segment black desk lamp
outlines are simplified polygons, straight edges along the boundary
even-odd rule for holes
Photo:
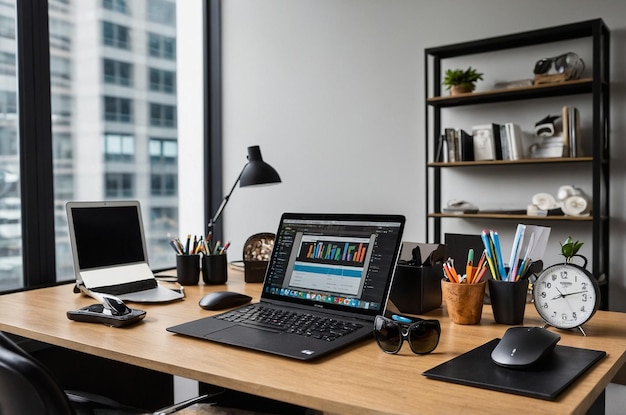
[[[279,183],[281,182],[280,177],[274,168],[263,161],[259,146],[248,146],[247,163],[242,170],[227,196],[223,200],[217,211],[208,224],[208,231],[212,232],[215,223],[220,216],[230,197],[239,182],[241,187]]]

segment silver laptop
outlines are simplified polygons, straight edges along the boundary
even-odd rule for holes
[[[281,219],[262,289],[260,302],[240,307],[234,310],[167,328],[171,332],[280,355],[301,360],[315,359],[372,336],[374,319],[377,314],[382,314],[390,291],[406,219],[399,215],[307,214],[285,213]]]
[[[110,294],[126,301],[139,302],[166,302],[180,299],[184,297],[182,293],[160,286],[149,266],[140,206],[139,201],[101,201],[97,202],[67,202],[66,208],[77,288],[86,294],[94,296],[92,292]]]

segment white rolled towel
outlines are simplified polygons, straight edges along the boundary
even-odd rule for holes
[[[544,210],[548,210],[553,209],[559,207],[555,199],[551,194],[547,193],[536,193],[532,199],[532,203],[540,209]]]

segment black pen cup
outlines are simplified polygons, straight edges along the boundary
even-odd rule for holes
[[[488,279],[488,281],[491,304],[495,321],[500,324],[513,325],[519,325],[523,324],[528,288],[528,279],[522,279],[516,282],[512,282],[501,280]]]
[[[204,255],[202,258],[202,273],[204,284],[213,285],[225,284],[227,281],[227,271],[228,263],[226,254],[217,254],[213,255]]]
[[[178,282],[182,285],[196,285],[199,283],[200,267],[200,255],[196,254],[191,255],[177,255],[176,260],[177,278]]]

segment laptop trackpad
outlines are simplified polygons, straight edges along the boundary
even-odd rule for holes
[[[208,339],[219,341],[229,344],[247,346],[253,346],[258,347],[269,342],[275,344],[277,335],[282,333],[278,331],[272,331],[260,328],[240,326],[233,326],[228,328],[211,333],[205,336]]]

